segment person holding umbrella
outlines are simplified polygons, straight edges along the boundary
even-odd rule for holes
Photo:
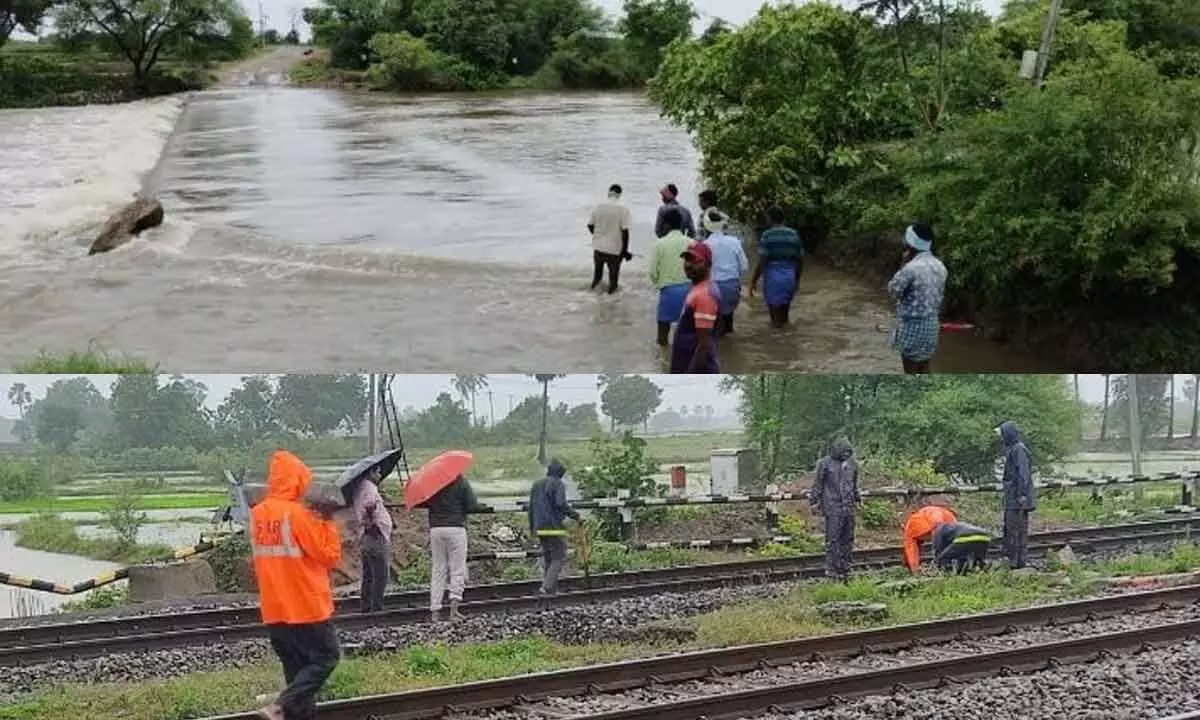
[[[383,478],[379,467],[372,467],[359,483],[354,495],[353,505],[359,537],[362,569],[360,596],[360,612],[365,613],[382,611],[384,598],[390,577],[391,539],[393,528],[393,521],[378,487]]]
[[[431,619],[435,622],[439,621],[444,597],[449,589],[449,619],[454,622],[462,619],[459,607],[462,601],[468,573],[467,560],[468,545],[467,514],[483,511],[469,482],[463,475],[473,462],[472,454],[465,451],[449,451],[436,457],[424,465],[412,476],[405,488],[405,505],[427,509],[429,513],[431,566],[430,585],[430,601]]]
[[[582,517],[568,503],[563,478],[566,473],[565,466],[556,459],[551,459],[547,467],[546,476],[535,482],[531,488],[528,505],[528,512],[531,534],[538,538],[542,553],[543,581],[539,592],[543,595],[553,595],[557,593],[558,580],[567,556],[565,518],[570,517],[578,523],[582,522]]]

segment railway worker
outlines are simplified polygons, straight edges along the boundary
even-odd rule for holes
[[[383,611],[383,602],[390,576],[391,543],[393,521],[377,485],[381,480],[380,473],[376,467],[361,481],[355,493],[353,505],[359,539],[362,569],[360,592],[360,613]]]
[[[471,485],[464,476],[460,475],[419,507],[427,508],[429,515],[431,564],[430,585],[430,598],[431,620],[435,622],[439,620],[444,597],[449,592],[448,619],[452,621],[462,620],[459,606],[463,598],[467,577],[468,538],[467,527],[468,514],[483,511]]]
[[[271,645],[282,663],[287,686],[274,702],[257,713],[267,720],[313,720],[316,716],[316,696],[340,660],[340,650],[335,629],[330,621],[334,608],[330,572],[341,560],[341,537],[328,509],[313,511],[301,503],[312,480],[312,472],[298,457],[287,451],[275,452],[269,464],[266,499],[251,510],[251,538],[253,562],[259,592],[262,620],[267,626]]]
[[[936,528],[943,523],[957,523],[957,517],[950,509],[936,505],[928,505],[916,510],[906,519],[903,530],[903,563],[912,574],[916,574],[920,565],[920,544],[931,540]]]
[[[952,571],[958,574],[964,574],[970,570],[984,568],[986,561],[986,554],[991,541],[990,533],[980,528],[961,522],[952,521],[939,524],[932,533],[932,544],[936,565],[944,571]]]
[[[765,214],[767,229],[760,234],[758,244],[758,254],[751,280],[749,294],[753,295],[761,278],[763,285],[763,298],[768,308],[771,327],[782,328],[788,324],[790,309],[797,291],[804,264],[804,244],[797,231],[786,225],[783,209],[776,206],[768,209]]]
[[[665,348],[669,345],[671,326],[680,321],[686,299],[693,286],[687,275],[681,255],[693,242],[683,232],[683,216],[676,207],[668,207],[660,218],[667,230],[654,243],[650,260],[649,279],[658,291],[658,300],[656,313],[658,346]]]
[[[908,374],[924,374],[929,372],[929,365],[938,348],[941,308],[944,298],[947,270],[945,266],[932,252],[934,237],[932,229],[927,224],[915,223],[905,230],[902,266],[889,281],[887,289],[896,303],[896,323],[893,335],[893,348],[900,353],[904,372]]]
[[[827,571],[829,577],[844,581],[848,579],[853,548],[855,524],[855,511],[862,502],[857,482],[858,468],[852,445],[846,437],[840,437],[831,444],[829,453],[817,465],[814,482],[810,494],[810,505],[825,518],[825,548]]]
[[[558,579],[566,560],[567,550],[565,519],[569,517],[578,523],[583,521],[580,516],[570,505],[566,497],[566,489],[563,478],[566,473],[565,466],[556,459],[550,459],[545,477],[535,482],[531,488],[527,510],[531,534],[538,539],[542,554],[543,581],[539,593],[549,597],[557,593]]]
[[[1036,507],[1036,495],[1032,477],[1032,465],[1031,456],[1015,423],[1008,421],[996,428],[1004,446],[1005,456],[1002,485],[1003,489],[1003,548],[1010,565],[1013,569],[1024,568],[1027,563],[1027,549],[1029,529],[1029,515]]]

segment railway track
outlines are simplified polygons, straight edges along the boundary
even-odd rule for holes
[[[72,623],[59,623],[10,628],[0,631],[0,667],[66,659],[79,659],[131,651],[152,650],[262,638],[264,633],[256,606],[240,607]],[[802,555],[783,558],[764,558],[726,563],[699,565],[565,578],[561,594],[552,601],[554,605],[605,602],[613,599],[668,593],[683,593],[725,587],[821,577],[824,573],[824,558],[820,555]],[[1132,543],[1163,543],[1185,538],[1200,527],[1200,516],[1182,516],[1168,520],[1047,532],[1031,536],[1030,550],[1033,557],[1068,544],[1079,550],[1097,551],[1125,546]],[[389,594],[384,611],[365,615],[355,612],[357,598],[338,600],[336,625],[344,631],[428,621],[428,592],[423,590]],[[519,612],[545,608],[546,601],[536,596],[537,582],[517,582],[469,586],[461,608],[467,613]],[[859,568],[899,565],[899,552],[894,548],[874,548],[855,552],[854,563]]]
[[[459,720],[520,718],[556,720],[567,717],[594,720],[716,720],[821,707],[839,700],[890,692],[896,688],[919,689],[1014,672],[1033,671],[1155,645],[1176,643],[1200,634],[1200,584],[1181,587],[921,623],[769,643],[710,650],[323,703],[320,707],[321,720]],[[1162,611],[1168,608],[1191,609],[1189,618],[1045,642],[899,664],[863,672],[842,672],[821,677],[794,669],[797,664],[911,649],[936,644],[1000,636],[1022,629],[1082,623]],[[252,720],[254,713],[235,713],[206,720]],[[708,685],[707,691],[695,688],[697,683]]]

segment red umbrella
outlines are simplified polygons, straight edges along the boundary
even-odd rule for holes
[[[410,509],[427,501],[465,472],[473,463],[473,453],[461,450],[453,450],[442,453],[429,461],[412,474],[404,489],[405,506]]]

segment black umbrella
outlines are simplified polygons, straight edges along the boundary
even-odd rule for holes
[[[342,472],[336,483],[341,490],[347,504],[352,503],[354,495],[360,482],[374,469],[378,469],[380,482],[394,471],[403,454],[402,449],[393,449],[366,457],[352,465]]]

